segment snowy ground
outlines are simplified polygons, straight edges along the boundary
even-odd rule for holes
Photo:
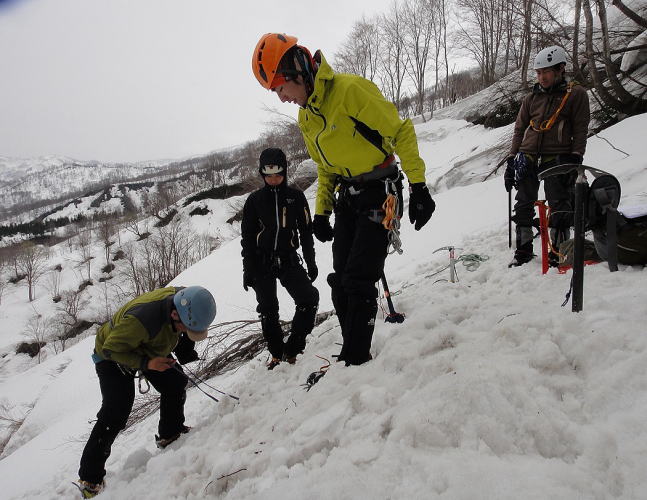
[[[216,404],[194,389],[188,391],[187,423],[195,429],[163,452],[154,448],[155,415],[118,437],[107,465],[107,488],[100,498],[357,499],[432,498],[461,499],[647,499],[647,403],[646,270],[626,266],[612,275],[604,264],[585,268],[584,312],[575,314],[560,306],[571,277],[552,270],[542,277],[538,260],[512,271],[505,267],[512,254],[507,247],[507,199],[500,176],[433,194],[439,209],[420,233],[403,223],[404,255],[388,257],[386,272],[397,310],[406,314],[405,324],[377,323],[372,349],[374,360],[360,367],[332,366],[324,378],[307,393],[300,385],[323,364],[317,355],[329,358],[338,351],[339,330],[335,316],[314,330],[304,354],[293,367],[283,364],[270,373],[265,368],[266,353],[234,372],[208,382],[240,397],[240,403],[224,397]],[[1,368],[0,395],[16,418],[34,406],[5,449],[0,462],[0,490],[3,498],[74,498],[77,462],[101,398],[90,357],[92,337],[36,366],[33,361],[9,359]],[[647,115],[628,119],[590,139],[586,162],[617,174],[628,202],[647,202],[647,146],[643,139]],[[254,317],[254,297],[241,288],[240,240],[236,237],[178,277],[173,283],[206,285],[215,295],[219,309],[217,322]],[[459,120],[443,119],[416,126],[431,185],[452,166],[460,152],[493,147],[506,131],[490,131]],[[435,274],[447,264],[447,251],[433,252],[446,244],[460,247],[459,254],[476,253],[490,258],[472,273],[459,265],[459,283],[448,283],[448,270]],[[14,294],[3,298],[0,321],[7,332],[29,312]],[[317,244],[322,310],[332,309],[325,278],[331,267],[330,245]],[[218,215],[218,222],[205,222],[216,230],[228,216]],[[293,310],[284,299],[283,317]]]

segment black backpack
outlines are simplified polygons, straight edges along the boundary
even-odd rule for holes
[[[585,213],[587,229],[592,231],[597,252],[601,258],[608,261],[609,268],[612,272],[618,270],[617,263],[629,265],[647,264],[647,214],[636,217],[627,217],[617,210],[620,201],[621,189],[618,180],[612,175],[605,172],[591,183]]]

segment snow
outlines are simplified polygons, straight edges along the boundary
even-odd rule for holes
[[[163,451],[154,448],[157,413],[118,436],[107,464],[107,490],[98,498],[357,499],[417,498],[476,499],[639,499],[647,497],[647,371],[645,269],[625,266],[611,274],[604,263],[585,268],[584,311],[576,314],[561,306],[571,274],[541,273],[538,259],[517,269],[507,269],[507,199],[500,176],[480,182],[500,159],[494,152],[510,129],[489,130],[457,119],[443,118],[415,126],[438,208],[427,226],[417,233],[406,220],[401,231],[405,254],[388,257],[386,271],[396,309],[407,315],[404,324],[377,323],[372,347],[373,361],[358,367],[333,366],[308,393],[302,387],[307,377],[339,351],[340,331],[334,316],[315,329],[296,365],[282,364],[270,372],[265,369],[266,351],[234,371],[208,381],[210,385],[240,397],[240,402],[218,394],[218,404],[189,388],[185,414],[193,430]],[[8,442],[0,462],[0,490],[4,499],[74,498],[79,457],[101,399],[90,355],[94,338],[90,336],[58,355],[49,354],[41,364],[11,350],[33,309],[26,301],[26,289],[16,287],[5,292],[1,306],[0,398],[9,405],[12,418],[26,418]],[[218,322],[255,318],[255,299],[241,285],[240,241],[234,227],[225,223],[241,200],[204,200],[212,214],[190,218],[197,230],[221,234],[222,246],[174,279],[175,284],[207,286],[218,302]],[[625,120],[589,139],[586,163],[617,175],[628,200],[646,200],[647,192],[646,145],[643,140],[647,114]],[[459,283],[449,283],[448,252],[434,250],[447,245],[459,246],[458,255],[473,253],[488,257],[474,272],[458,265]],[[331,245],[317,242],[321,312],[332,309],[325,277],[331,270]],[[452,184],[440,179],[458,164],[467,166]],[[39,289],[35,307],[44,312],[49,306],[45,291]],[[294,311],[286,293],[281,290],[282,318]],[[97,290],[87,310],[103,308]],[[312,204],[316,185],[305,193]]]

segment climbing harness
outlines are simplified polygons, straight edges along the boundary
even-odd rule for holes
[[[316,371],[311,373],[308,377],[305,384],[301,384],[307,392],[325,375],[331,364],[329,360],[321,356],[317,355],[315,356],[327,363],[322,366]]]
[[[537,132],[542,132],[550,130],[553,126],[571,94],[573,86],[574,86],[578,83],[574,81],[572,81],[567,84],[566,92],[561,101],[559,106],[553,115],[549,119],[542,121],[538,126],[534,120],[530,120],[530,125],[533,130]]]

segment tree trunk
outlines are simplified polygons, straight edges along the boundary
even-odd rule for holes
[[[647,20],[639,15],[628,7],[620,0],[612,0],[612,4],[616,7],[628,17],[640,26],[647,29]]]

